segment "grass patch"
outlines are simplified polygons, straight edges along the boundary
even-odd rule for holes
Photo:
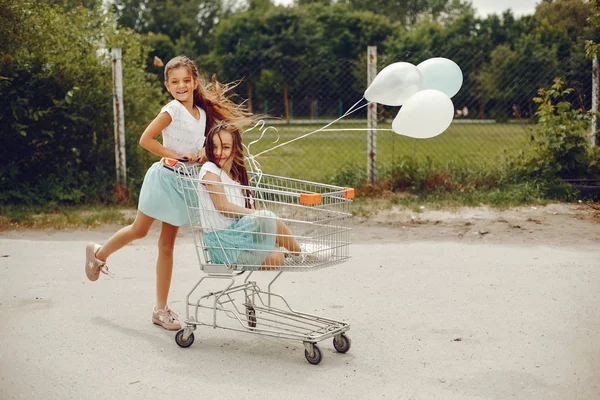
[[[449,163],[465,166],[477,166],[495,163],[507,154],[517,154],[531,150],[530,138],[534,125],[487,123],[453,123],[444,134],[426,140],[414,139],[396,134],[391,131],[377,131],[377,141],[376,160],[378,171],[388,169],[399,160],[409,157],[419,161],[428,159],[437,165],[445,165]],[[343,132],[319,132],[264,154],[257,158],[263,171],[271,174],[321,182],[331,182],[332,177],[343,167],[350,164],[360,165],[366,171],[367,157],[367,131],[345,131]],[[262,139],[250,147],[251,153],[256,154],[282,143],[323,127],[325,123],[312,125],[278,125],[279,139],[276,144],[272,142],[278,138],[274,131],[269,131]],[[333,124],[330,129],[357,129],[366,128],[366,122]],[[250,132],[245,135],[244,143],[248,144],[252,141],[258,139],[258,133]],[[378,129],[391,129],[391,124],[379,123]]]
[[[473,189],[461,192],[434,191],[417,194],[406,192],[394,192],[389,189],[389,185],[380,185],[375,188],[360,188],[358,197],[353,201],[350,209],[352,214],[359,217],[368,217],[380,211],[390,210],[393,206],[420,212],[424,210],[455,209],[462,207],[474,207],[486,205],[498,208],[505,208],[522,205],[544,205],[550,201],[540,196],[540,190],[527,183],[519,185],[511,185],[505,186],[500,189],[484,188]],[[0,230],[25,228],[30,229],[67,229],[96,227],[107,224],[128,225],[132,223],[136,212],[135,208],[128,208],[113,206],[96,206],[92,207],[66,206],[50,210],[46,207],[27,209],[23,207],[10,206],[0,209]]]
[[[410,209],[418,212],[427,209],[451,209],[484,205],[501,208],[523,205],[542,205],[554,200],[563,201],[572,199],[569,190],[555,182],[545,182],[519,178],[507,166],[506,159],[508,155],[527,154],[532,150],[531,139],[533,125],[485,123],[454,123],[444,134],[425,140],[412,139],[387,131],[377,131],[377,182],[376,186],[366,185],[367,135],[366,131],[320,132],[268,153],[257,158],[265,173],[356,188],[358,196],[350,209],[354,215],[366,217],[378,211],[397,207]],[[107,224],[127,225],[133,222],[136,209],[113,206],[63,206],[50,203],[39,207],[5,206],[0,208],[0,229],[19,228],[48,228],[65,229],[79,227],[92,227]],[[280,144],[317,129],[324,125],[278,125]],[[272,143],[277,137],[270,130],[261,140],[251,146],[251,153],[255,154],[277,145]],[[336,124],[347,129],[365,128],[365,122]],[[251,132],[245,135],[244,141],[247,145],[258,138],[258,133]],[[380,124],[378,128],[390,128],[390,124]]]
[[[448,192],[440,190],[414,194],[406,192],[395,192],[385,189],[381,190],[376,196],[358,196],[352,205],[352,214],[356,216],[367,217],[381,211],[389,210],[393,207],[409,209],[415,212],[421,212],[425,210],[453,210],[464,207],[477,207],[485,205],[495,208],[502,209],[525,205],[533,205],[540,206],[548,204],[553,200],[545,198],[540,189],[532,185],[525,183],[507,185],[500,188],[492,188],[486,187],[461,191]]]
[[[416,210],[421,206],[425,204],[434,209],[453,209],[461,207],[476,207],[485,205],[497,208],[507,208],[524,205],[541,205],[548,204],[549,200],[544,197],[537,187],[526,184],[514,184],[505,186],[501,188],[491,188],[487,187],[474,189],[460,192],[447,192],[443,191],[423,193],[413,198],[401,198],[397,203]]]
[[[3,206],[0,210],[0,230],[15,228],[46,229],[46,228],[61,229],[65,229],[85,227],[94,227],[107,224],[129,225],[133,222],[135,215],[135,210],[128,208],[113,206],[63,206],[51,208],[47,206],[39,207],[9,206]]]

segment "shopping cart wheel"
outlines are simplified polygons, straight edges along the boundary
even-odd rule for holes
[[[333,345],[336,351],[340,353],[345,353],[350,349],[351,345],[351,340],[344,334],[346,333],[341,333],[340,335],[336,335],[333,339]]]
[[[195,338],[193,333],[191,333],[187,340],[183,340],[184,330],[185,329],[182,329],[177,332],[175,339],[176,342],[180,347],[185,348],[190,347],[193,343]]]
[[[246,315],[248,323],[249,328],[255,328],[256,326],[257,319],[256,318],[256,313],[255,309],[251,306],[246,306]]]
[[[310,364],[316,365],[320,363],[322,359],[322,354],[319,348],[315,345],[313,345],[312,348],[312,357],[308,350],[305,350],[305,357]]]

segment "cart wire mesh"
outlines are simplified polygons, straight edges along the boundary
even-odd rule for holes
[[[350,206],[354,193],[354,189],[253,172],[249,172],[249,183],[246,187],[235,182],[227,183],[227,179],[217,182],[200,178],[200,167],[178,163],[171,167],[176,175],[178,188],[183,195],[187,210],[201,270],[208,273],[230,273],[234,271],[300,271],[318,269],[339,264],[349,260],[350,230]],[[229,210],[225,203],[254,209],[249,215]]]

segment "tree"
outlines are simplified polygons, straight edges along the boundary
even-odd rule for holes
[[[485,31],[481,31],[481,20],[475,17],[473,12],[468,12],[451,22],[445,25],[427,18],[417,23],[409,31],[398,31],[386,41],[383,50],[382,62],[379,67],[380,69],[391,63],[401,61],[412,63],[416,65],[428,59],[435,57],[446,57],[457,63],[462,70],[464,79],[463,86],[453,100],[460,107],[467,104],[471,107],[479,99],[474,96],[474,83],[471,76],[483,63],[489,59],[489,39]]]
[[[256,12],[265,12],[272,7],[273,7],[273,4],[271,0],[249,0],[248,3],[247,11]]]
[[[190,42],[191,44],[182,45],[179,47],[186,49],[188,56],[193,58],[200,54],[208,53],[211,47],[212,34],[221,14],[222,9],[220,0],[115,0],[113,6],[114,11],[117,16],[119,24],[131,28],[140,33],[154,33],[167,35],[173,43],[182,42]]]
[[[532,118],[534,113],[533,106],[533,99],[539,87],[543,87],[551,80],[558,70],[558,60],[556,56],[556,48],[546,46],[540,43],[539,36],[533,34],[523,36],[515,45],[514,51],[508,44],[498,46],[492,53],[491,61],[485,64],[474,76],[479,92],[478,97],[483,108],[490,100],[496,100],[492,115],[499,120],[507,120],[516,109],[523,117]]]
[[[360,99],[366,87],[366,51],[368,46],[382,46],[385,40],[393,34],[398,28],[384,16],[366,12],[357,11],[345,4],[337,4],[330,7],[315,5],[307,7],[309,17],[314,19],[321,27],[322,37],[319,38],[318,53],[314,54],[309,73],[299,87],[307,89],[306,97],[310,99],[323,99],[325,103],[351,105]],[[330,114],[335,115],[339,110],[329,110]]]
[[[592,14],[593,2],[578,0],[555,0],[540,4],[536,9],[536,18],[540,21],[535,33],[540,35],[540,43],[556,47],[556,56],[560,62],[561,73],[556,75],[562,77],[566,84],[574,89],[565,95],[572,104],[585,110],[591,108],[591,99],[588,95],[591,85],[591,72],[589,62],[586,58],[585,49],[585,41],[595,37],[600,38],[598,31],[591,24],[588,18]]]
[[[286,120],[290,120],[289,103],[289,94],[298,84],[302,77],[313,70],[311,66],[312,56],[319,53],[319,39],[322,35],[322,28],[301,8],[296,9],[277,7],[266,14],[265,19],[266,35],[268,39],[268,49],[265,53],[267,63],[272,66],[273,70],[282,77],[283,88],[284,115]]]
[[[66,11],[76,7],[82,7],[86,8],[90,10],[94,10],[98,8],[102,5],[102,0],[41,0],[48,4],[53,6],[57,6],[61,7]]]
[[[124,82],[128,167],[131,184],[141,179],[141,172],[147,156],[137,151],[137,139],[148,122],[153,118],[164,98],[161,90],[152,77],[144,72],[146,50],[139,43],[139,36],[130,30],[122,29],[116,34],[116,20],[98,8],[91,10],[82,7],[64,8],[31,1],[1,0],[0,26],[8,28],[0,47],[0,133],[3,144],[0,154],[6,162],[0,165],[1,203],[43,203],[48,201],[74,203],[93,200],[100,196],[106,199],[113,182],[115,169],[114,156],[110,47],[117,46],[124,49]]]
[[[259,79],[264,65],[280,77],[283,84],[283,91],[284,111],[286,119],[290,119],[289,108],[289,92],[299,79],[298,75],[310,70],[309,56],[316,54],[316,45],[319,37],[319,26],[300,8],[273,7],[265,13],[251,12],[240,14],[222,22],[216,33],[213,55],[221,64],[222,75],[229,79],[243,77],[247,89],[247,95],[251,106],[254,86]]]
[[[350,59],[355,60],[366,51],[368,45],[380,45],[398,28],[385,17],[381,15],[367,12],[356,11],[344,4],[338,4],[328,7],[318,4],[306,7],[308,18],[313,19],[320,27],[323,36],[319,38],[319,47],[328,57]]]
[[[417,64],[433,57],[445,57],[453,60],[460,66],[464,79],[462,88],[452,101],[460,108],[465,105],[478,108],[480,117],[484,118],[486,110],[494,110],[495,116],[499,118],[504,111],[504,119],[512,113],[511,108],[513,104],[518,102],[502,98],[500,90],[503,86],[499,82],[503,74],[509,72],[510,68],[505,65],[507,56],[523,68],[529,68],[523,60],[519,60],[513,54],[520,38],[535,31],[539,24],[531,17],[515,18],[509,10],[499,15],[492,15],[484,19],[476,18],[473,12],[467,12],[451,21],[444,23],[425,18],[406,31],[398,31],[386,41],[384,48],[385,63],[405,61]],[[511,103],[506,106],[491,107],[501,101]],[[525,106],[529,115],[531,115],[530,107],[526,101]],[[519,80],[523,78],[515,71],[514,78]],[[545,44],[545,46],[554,46],[553,41]],[[551,60],[548,67],[557,65]],[[530,100],[538,85],[528,97]],[[534,82],[541,82],[534,77]],[[544,49],[543,54],[549,54]]]
[[[472,7],[470,2],[459,0],[395,0],[391,1],[387,0],[345,0],[354,10],[367,10],[377,14],[384,15],[391,21],[399,24],[405,27],[409,27],[426,17],[439,22],[444,22],[452,20],[465,12],[472,11]]]
[[[296,5],[303,6],[309,5],[318,4],[326,6],[330,6],[333,5],[334,1],[332,0],[296,0],[295,3]]]
[[[597,83],[600,79],[600,65],[599,61],[600,53],[600,0],[592,0],[592,6],[591,13],[588,19],[591,32],[585,41],[585,51],[586,57],[592,61],[592,73]],[[597,113],[597,109],[591,110],[596,113],[592,118],[592,142],[596,147],[597,149],[600,148],[600,131],[598,125],[598,120],[600,117]],[[600,93],[597,91],[594,92],[592,87],[592,96],[596,98],[594,102],[597,106],[600,102]],[[600,155],[596,150],[597,159],[600,159]],[[600,161],[596,160],[596,165],[600,165]]]
[[[476,89],[474,92],[474,96],[477,100],[479,104],[479,116],[481,119],[485,118],[485,112],[487,104],[501,96],[501,88],[498,87],[498,77],[507,69],[506,62],[512,53],[508,45],[500,45],[492,51],[491,61],[482,65],[480,68],[472,73],[472,78],[476,83]]]
[[[580,36],[587,25],[587,19],[591,12],[591,2],[580,0],[555,0],[553,1],[540,3],[536,8],[535,16],[541,21],[545,21],[556,30],[563,30],[573,42]]]
[[[219,65],[219,76],[228,80],[244,78],[245,96],[253,106],[256,95],[255,88],[260,86],[261,96],[278,90],[283,96],[285,106],[282,112],[289,119],[289,98],[305,99],[310,102],[319,99],[333,99],[332,103],[356,101],[364,90],[364,76],[361,80],[362,91],[353,91],[353,62],[357,61],[369,45],[379,45],[394,31],[394,26],[384,16],[355,11],[345,4],[338,4],[328,7],[317,4],[293,8],[275,7],[265,13],[249,12],[236,15],[221,22],[215,34],[214,47],[211,57],[214,65]],[[268,82],[267,77],[273,82]]]
[[[219,66],[219,80],[234,81],[242,79],[246,89],[245,96],[248,100],[249,109],[253,110],[254,87],[260,76],[263,65],[269,45],[266,34],[263,34],[265,26],[260,14],[256,12],[249,12],[236,15],[222,21],[216,29],[213,50],[210,56],[214,64]]]

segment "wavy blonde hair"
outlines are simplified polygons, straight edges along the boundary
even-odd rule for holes
[[[249,111],[245,105],[245,102],[238,104],[231,100],[232,95],[228,93],[238,85],[240,81],[228,84],[223,84],[217,81],[215,74],[211,77],[210,81],[201,76],[194,61],[183,55],[179,55],[170,60],[166,65],[164,71],[164,76],[165,82],[168,82],[168,76],[170,71],[174,69],[184,67],[189,69],[193,76],[198,82],[198,87],[194,92],[194,105],[201,107],[206,112],[207,120],[205,133],[205,138],[217,122],[223,121],[239,130],[247,126],[254,124],[258,118]]]

